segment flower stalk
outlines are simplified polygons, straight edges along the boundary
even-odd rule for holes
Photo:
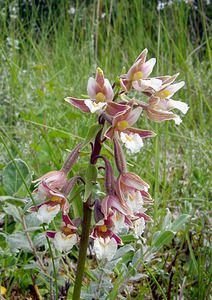
[[[82,231],[79,248],[79,254],[78,259],[76,276],[73,294],[73,299],[77,299],[76,300],[80,299],[80,296],[82,284],[86,258],[87,254],[87,250],[89,241],[91,223],[92,213],[91,207],[93,204],[92,195],[91,194],[85,203],[83,203],[83,214],[82,227]],[[101,140],[102,128],[97,134],[95,140],[91,155],[90,162],[93,165],[95,165],[97,161],[98,157],[99,153],[100,155],[102,145]],[[103,118],[100,123],[104,125],[105,120]]]
[[[73,294],[73,299],[78,300],[80,299],[80,296],[85,265],[86,258],[90,232],[91,223],[92,211],[90,206],[91,200],[91,196],[83,205],[83,214],[82,231],[80,243],[79,248],[79,252],[77,268],[76,276]]]

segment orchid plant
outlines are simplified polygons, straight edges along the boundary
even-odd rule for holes
[[[126,74],[120,75],[118,80],[112,85],[98,66],[95,78],[89,77],[87,88],[88,99],[79,99],[72,97],[64,98],[67,102],[84,113],[97,114],[98,124],[94,126],[96,134],[89,139],[91,148],[89,165],[85,176],[76,175],[70,179],[69,174],[73,166],[79,158],[82,149],[88,144],[87,140],[77,145],[71,153],[60,170],[47,173],[35,181],[36,187],[33,193],[36,203],[28,210],[37,214],[37,219],[42,223],[49,225],[61,211],[61,229],[56,231],[47,230],[46,234],[50,239],[56,250],[62,253],[69,252],[74,246],[79,247],[78,263],[73,296],[74,300],[80,299],[80,294],[88,245],[89,243],[97,260],[103,263],[112,260],[118,248],[123,245],[121,234],[132,232],[138,240],[144,231],[146,223],[151,221],[151,217],[146,212],[148,206],[154,202],[148,191],[150,186],[136,174],[128,171],[126,157],[123,149],[123,145],[129,155],[138,153],[145,144],[144,139],[154,137],[155,133],[150,130],[138,129],[135,124],[141,116],[156,122],[161,122],[167,120],[174,120],[175,124],[180,124],[182,119],[171,110],[178,109],[184,114],[188,111],[188,104],[171,99],[173,95],[185,85],[184,81],[173,83],[179,75],[150,77],[151,73],[156,62],[155,57],[146,61],[148,50],[144,49]],[[82,220],[78,217],[72,220],[70,216],[70,205],[68,199],[69,195],[76,184],[84,186],[83,207],[83,216]],[[109,158],[101,154],[101,149],[105,143],[109,143],[113,148],[116,170],[112,168],[112,163]],[[132,89],[142,94],[146,100],[131,97]],[[99,199],[93,198],[92,190],[99,187]],[[98,172],[104,169],[104,187],[101,183],[103,179]],[[88,136],[93,134],[92,129]]]

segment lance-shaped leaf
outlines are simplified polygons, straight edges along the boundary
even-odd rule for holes
[[[92,192],[95,184],[96,184],[97,175],[97,171],[95,165],[91,164],[89,164],[89,165],[86,172],[85,179],[85,187],[84,200],[82,201],[86,202],[91,195]]]
[[[91,141],[93,141],[99,131],[100,131],[102,127],[103,126],[99,124],[95,124],[91,126],[88,132],[83,145],[83,148],[88,145]]]

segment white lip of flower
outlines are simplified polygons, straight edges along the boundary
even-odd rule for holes
[[[176,125],[180,125],[182,123],[182,119],[178,116],[173,119]]]
[[[114,238],[112,238],[110,239],[109,237],[105,238],[106,239],[100,237],[94,240],[94,251],[98,260],[109,261],[113,258],[117,250],[117,244]]]
[[[124,229],[128,229],[128,227],[125,223],[125,216],[117,211],[116,210],[111,218],[114,224],[113,231],[115,233],[119,233]]]
[[[143,205],[143,199],[141,193],[138,191],[132,191],[134,192],[130,192],[127,194],[126,201],[127,205],[130,207],[133,212],[134,213],[139,212]]]
[[[144,91],[149,88],[151,88],[155,90],[156,91],[160,90],[162,83],[162,81],[156,78],[150,78],[148,79],[141,79],[137,81],[134,81],[133,84],[132,84],[135,89],[139,91]]]
[[[138,153],[143,146],[143,141],[141,137],[136,133],[132,133],[126,134],[128,133],[121,132],[120,135],[122,141],[125,145],[125,146],[129,151],[131,154],[136,153]]]
[[[91,113],[95,113],[95,112],[100,110],[105,106],[108,104],[105,102],[99,102],[97,103],[94,101],[88,99],[84,101],[85,104],[89,109]]]
[[[40,206],[37,213],[37,217],[42,223],[46,223],[49,224],[59,212],[60,210],[60,205],[58,204],[54,206],[52,206],[44,204],[45,205]]]
[[[134,221],[134,232],[137,237],[140,237],[144,231],[145,227],[145,223],[144,218],[141,218]]]
[[[180,101],[176,101],[171,99],[169,101],[170,105],[168,105],[172,108],[175,108],[179,110],[184,114],[186,114],[189,108],[189,106],[187,105],[188,104]]]
[[[55,235],[53,243],[54,243],[55,248],[61,252],[66,251],[70,251],[77,242],[77,235],[75,234],[71,234],[67,236],[61,232],[57,232]]]

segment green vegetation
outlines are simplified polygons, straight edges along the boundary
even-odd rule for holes
[[[179,79],[186,81],[186,86],[177,96],[191,107],[178,128],[172,121],[158,124],[140,118],[139,127],[154,130],[158,136],[145,143],[145,147],[137,157],[129,157],[130,164],[129,169],[134,170],[150,184],[155,203],[149,212],[155,222],[148,224],[144,235],[147,245],[155,244],[158,251],[145,264],[142,257],[132,260],[133,255],[131,249],[124,254],[125,260],[117,265],[111,280],[114,288],[107,299],[184,299],[209,299],[209,290],[211,278],[210,248],[209,237],[210,232],[209,211],[211,167],[209,132],[212,126],[210,101],[212,72],[210,13],[209,6],[198,0],[198,7],[194,8],[194,4],[187,4],[183,1],[176,1],[158,12],[156,2],[139,0],[125,1],[104,1],[98,0],[93,2],[76,1],[71,11],[68,1],[62,2],[57,11],[44,18],[39,13],[37,8],[33,6],[31,18],[21,19],[17,16],[8,18],[7,9],[1,11],[0,26],[2,30],[0,34],[1,63],[0,70],[0,133],[13,158],[23,159],[34,174],[34,179],[51,170],[59,169],[64,159],[68,154],[67,149],[72,149],[84,136],[93,123],[94,116],[83,114],[63,101],[66,96],[83,96],[79,93],[86,94],[87,79],[94,74],[97,65],[101,67],[111,82],[115,80],[111,74],[120,74],[122,67],[127,69],[134,61],[135,57],[145,48],[149,48],[149,57],[157,57],[157,74],[174,74],[180,71]],[[26,296],[31,285],[35,284],[36,272],[25,270],[25,267],[33,257],[22,250],[13,254],[5,241],[4,234],[10,233],[20,230],[20,224],[14,222],[10,216],[3,214],[3,207],[8,200],[0,196],[0,223],[2,227],[0,234],[0,283],[7,288],[7,300],[15,291]],[[4,169],[11,159],[4,144],[0,142],[0,173],[2,180],[0,195],[11,195],[5,186]],[[93,281],[99,285],[99,293],[96,299],[100,299],[101,285],[104,286],[103,274],[99,277],[87,270],[85,281],[84,299],[89,299],[89,282]],[[37,283],[41,294],[47,294],[46,277],[41,277]],[[77,251],[75,251],[71,260],[73,271],[69,278],[71,282],[70,297],[72,292]],[[23,198],[28,193],[22,185],[18,193],[11,196]],[[157,232],[164,232],[166,243],[157,240]],[[82,210],[75,196],[73,213]],[[173,219],[182,217],[182,223],[174,229]],[[95,261],[89,258],[88,265],[95,267]],[[11,6],[13,2],[8,1],[5,7]],[[88,158],[84,152],[85,166]],[[130,236],[126,236],[126,242],[130,241]],[[73,171],[77,171],[77,164]]]

